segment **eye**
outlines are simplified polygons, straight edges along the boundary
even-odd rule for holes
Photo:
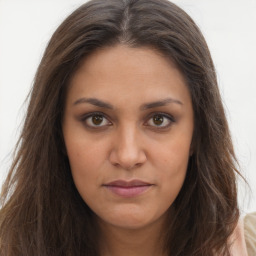
[[[175,121],[173,117],[167,114],[157,113],[158,114],[154,114],[147,122],[147,125],[150,126],[162,128],[167,128]]]
[[[87,127],[94,128],[107,126],[111,125],[111,122],[101,113],[91,113],[93,114],[89,114],[83,117],[82,120],[85,124]]]

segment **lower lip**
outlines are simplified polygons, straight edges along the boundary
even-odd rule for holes
[[[149,189],[152,185],[145,185],[141,186],[126,187],[116,186],[104,186],[108,189],[115,194],[122,197],[134,197],[139,195],[143,193]]]

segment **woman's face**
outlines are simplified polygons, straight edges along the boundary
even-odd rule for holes
[[[188,162],[193,131],[193,114],[191,98],[182,75],[172,62],[163,57],[160,53],[149,48],[132,48],[119,45],[98,50],[86,59],[75,74],[72,80],[67,95],[63,123],[63,133],[68,156],[75,185],[82,198],[103,223],[130,229],[140,228],[155,223],[164,219],[165,214],[176,198],[181,188],[185,178]]]

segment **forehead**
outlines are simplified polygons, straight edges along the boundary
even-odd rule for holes
[[[81,64],[71,81],[67,97],[67,101],[74,101],[79,97],[85,96],[106,98],[110,101],[119,100],[128,102],[137,100],[144,101],[158,100],[158,98],[166,98],[167,94],[172,97],[176,97],[185,102],[190,101],[190,96],[183,75],[172,61],[166,58],[159,52],[148,47],[132,48],[121,44],[116,46],[103,48],[96,51],[86,58]]]

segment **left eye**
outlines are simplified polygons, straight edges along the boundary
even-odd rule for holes
[[[95,114],[91,115],[87,117],[86,117],[84,121],[87,126],[92,127],[101,127],[109,125],[110,123],[106,117],[103,116],[105,115],[99,114]]]
[[[156,114],[154,115],[148,120],[147,125],[161,128],[165,128],[170,126],[174,121],[172,117],[170,116],[169,116],[162,114]]]

